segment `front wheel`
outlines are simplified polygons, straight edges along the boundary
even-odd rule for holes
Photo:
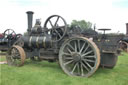
[[[18,46],[19,45],[16,45],[12,46],[12,47],[9,51],[7,56],[6,57],[8,65],[17,66],[22,66],[23,65],[26,58],[26,55],[22,47]]]

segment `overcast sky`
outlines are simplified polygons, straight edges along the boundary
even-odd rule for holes
[[[57,14],[63,17],[64,17],[68,24],[70,24],[73,19],[80,20],[84,20],[92,22],[94,24],[96,24],[97,29],[102,28],[110,28],[113,30],[110,32],[116,32],[120,31],[120,33],[125,33],[126,29],[126,28],[125,24],[128,23],[128,0],[0,0],[0,33],[2,33],[5,29],[9,29],[10,28],[15,30],[17,34],[18,33],[22,33],[26,31],[27,27],[27,18],[26,11],[33,11],[34,13],[34,17],[33,21],[35,22],[35,19],[40,18],[41,18],[42,22],[42,27],[45,21],[50,15]]]

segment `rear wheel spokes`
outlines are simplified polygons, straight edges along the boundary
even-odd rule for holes
[[[84,61],[89,62],[95,63],[95,60],[87,59],[83,59]]]
[[[84,59],[83,61],[87,66],[88,67],[91,69],[92,69],[94,68],[90,65],[91,64],[86,61]]]
[[[89,46],[89,43],[83,52],[84,53],[88,50]]]
[[[77,67],[77,75],[80,75],[80,64],[78,62]]]
[[[80,63],[81,67],[81,76],[85,75],[84,74],[83,65],[82,67],[82,62]]]
[[[85,43],[86,44],[85,42],[82,46],[82,47],[79,52],[80,54],[82,52],[85,47]]]
[[[63,55],[67,56],[71,56],[71,54],[69,53],[63,52]]]
[[[74,42],[75,46],[75,52],[77,52],[77,46],[76,42]]]
[[[73,60],[72,60],[65,62],[64,65],[67,65],[73,62]]]
[[[93,50],[91,50],[87,52],[83,54],[82,53],[82,57],[83,57],[93,52]]]
[[[65,59],[69,60],[73,60],[73,58],[71,57],[65,57]]]
[[[75,63],[75,65],[74,65],[72,70],[71,73],[72,73],[72,75],[75,70],[78,64],[79,63]]]
[[[88,77],[90,75],[94,73],[97,68],[96,65],[98,63],[99,65],[99,61],[97,62],[97,54],[94,49],[95,49],[95,45],[93,49],[93,45],[90,43],[89,42],[91,41],[87,41],[81,38],[77,38],[79,39],[74,39],[70,40],[62,46],[63,48],[63,49],[61,48],[60,50],[61,54],[59,56],[59,61],[62,57],[61,63],[60,61],[62,67],[67,74],[75,76],[84,76]],[[98,56],[99,58],[99,55]]]
[[[70,50],[68,46],[67,49],[67,50],[71,55],[72,53],[71,48]]]
[[[71,74],[73,74],[73,73],[80,76],[84,76],[85,74],[86,73],[90,71],[91,69],[84,64],[85,63],[79,62],[81,63],[75,63],[72,67]]]
[[[89,72],[90,71],[86,65],[82,62],[81,63],[82,67]]]
[[[85,57],[86,55],[91,54],[93,52],[93,50],[87,51],[90,46],[90,45],[88,45],[88,44],[86,45],[86,42],[84,42],[80,40],[74,40],[74,43],[73,42],[72,43],[70,42],[68,44],[69,47],[67,47],[67,49],[68,51],[71,55],[72,53],[76,52],[76,53],[79,53],[81,55],[81,57]],[[89,71],[89,68],[91,68],[91,65],[88,63],[84,65],[84,63],[82,64],[82,62],[84,61],[84,58],[82,58],[82,61],[80,61],[80,63],[78,63],[76,66],[77,67],[77,74],[80,75],[80,72],[82,73],[81,75],[83,75],[83,72],[85,72],[83,71],[83,65],[86,70]],[[92,60],[86,59],[86,61],[88,61],[88,62],[96,62]],[[95,57],[93,55],[87,56],[87,57],[91,57],[92,58]],[[76,49],[72,51],[69,49],[69,47],[72,49]],[[84,50],[84,54],[82,54],[83,52],[82,51]],[[81,42],[83,42],[82,44]],[[85,49],[85,50],[84,50]],[[87,51],[87,52],[86,51]]]
[[[77,40],[78,44],[78,52],[79,52],[81,48],[80,45],[80,40]]]
[[[89,56],[84,56],[84,58],[94,58],[95,60],[96,56],[97,55],[87,55]]]
[[[70,45],[71,41],[70,43],[69,42],[70,46],[73,50],[74,48],[76,53],[77,51],[80,55],[82,53],[85,48],[86,48],[86,51],[89,47],[89,44],[87,48],[86,46],[86,42],[84,42],[80,40],[74,40],[74,41],[71,46],[71,43]]]
[[[66,44],[73,50],[75,49],[70,43]]]

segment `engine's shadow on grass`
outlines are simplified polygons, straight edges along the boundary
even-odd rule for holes
[[[110,75],[114,72],[116,72],[117,68],[109,69],[111,68],[103,68],[99,67],[95,73],[93,74],[93,78],[99,77],[100,76],[104,76],[102,75],[106,76]]]
[[[63,74],[62,68],[61,70],[61,67],[60,67],[58,62],[53,62],[53,63],[46,61],[39,61],[41,62],[37,61],[27,60],[24,65],[35,67],[40,68],[48,68],[56,70],[62,71]],[[96,72],[91,76],[96,77],[100,77],[98,76],[105,74],[103,75],[108,75],[112,73],[114,69],[113,67],[113,69],[103,68],[99,67]]]
[[[58,62],[54,62],[42,61],[36,61],[28,60],[23,64],[26,65],[34,67],[38,67],[41,68],[39,67],[44,68],[48,68],[46,67],[56,69],[61,69]]]

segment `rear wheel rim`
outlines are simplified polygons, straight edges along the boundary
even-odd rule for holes
[[[60,48],[59,57],[59,61],[60,65],[66,74],[70,75],[71,76],[75,76],[88,77],[92,75],[97,69],[99,65],[100,61],[100,54],[98,49],[96,45],[91,41],[86,38],[80,37],[82,38],[72,38],[63,43],[62,47]]]

